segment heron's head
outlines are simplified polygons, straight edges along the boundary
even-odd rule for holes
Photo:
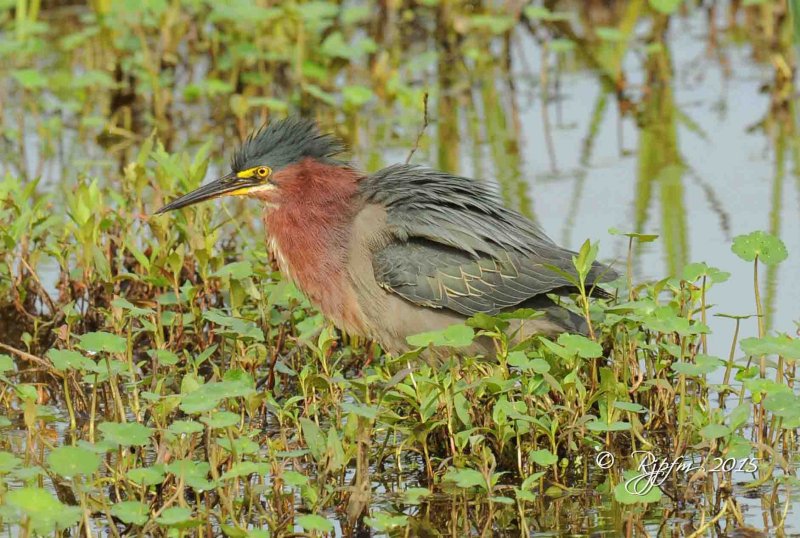
[[[297,182],[302,181],[307,182],[307,178],[303,178],[296,172],[300,165],[309,166],[317,174],[324,174],[326,167],[339,170],[348,165],[334,158],[345,148],[337,138],[320,132],[314,122],[296,117],[272,122],[253,133],[232,156],[230,173],[180,197],[158,210],[158,214],[192,205],[204,201],[225,196],[246,196],[257,197],[269,205],[278,205],[288,192],[298,194]]]

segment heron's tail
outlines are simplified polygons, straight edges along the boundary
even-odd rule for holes
[[[568,309],[558,305],[551,299],[545,295],[540,295],[527,300],[519,306],[526,308],[531,308],[544,313],[543,318],[537,318],[534,322],[538,321],[542,326],[540,332],[554,335],[565,332],[584,335],[588,335],[588,325],[583,317]]]

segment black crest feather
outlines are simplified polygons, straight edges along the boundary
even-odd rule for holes
[[[275,171],[308,157],[330,162],[334,156],[345,150],[344,144],[333,135],[321,133],[314,121],[298,117],[289,118],[270,122],[252,133],[242,145],[235,152],[231,160],[232,171],[237,172],[261,165],[269,166]]]

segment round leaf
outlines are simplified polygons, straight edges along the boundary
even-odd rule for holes
[[[327,519],[319,515],[313,514],[309,514],[298,517],[296,521],[304,530],[309,531],[332,532],[334,528],[333,524]]]
[[[48,455],[47,460],[50,468],[58,474],[64,477],[73,477],[77,475],[90,475],[96,471],[100,464],[100,457],[96,454],[83,448],[71,446],[63,446],[55,449]]]
[[[164,510],[156,520],[160,524],[170,526],[180,525],[191,521],[192,513],[188,508],[180,507],[171,507]]]
[[[127,347],[127,342],[125,338],[117,335],[105,332],[92,332],[81,335],[79,338],[81,348],[87,351],[96,352],[122,353],[126,351]]]
[[[548,466],[552,465],[558,461],[558,456],[554,454],[549,450],[545,449],[541,449],[530,452],[530,459],[535,463],[542,466]]]
[[[709,424],[700,430],[700,434],[705,438],[710,439],[714,439],[729,436],[732,430],[727,426],[718,424]]]
[[[788,255],[787,249],[782,241],[775,236],[767,232],[761,231],[756,231],[749,234],[735,237],[732,246],[732,251],[738,256],[746,261],[754,261],[757,256],[759,260],[766,265],[774,265],[779,263],[786,259]]]
[[[143,525],[149,518],[149,510],[147,505],[137,501],[124,501],[114,505],[111,510],[112,515],[119,519],[126,524]]]
[[[124,446],[136,446],[148,444],[153,430],[136,422],[123,424],[110,422],[106,422],[99,425],[99,430],[104,433],[105,439],[111,442]]]

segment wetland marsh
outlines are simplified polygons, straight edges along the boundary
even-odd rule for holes
[[[597,0],[493,3],[432,0],[413,2],[303,2],[176,0],[63,2],[21,0],[0,3],[0,524],[7,535],[116,536],[800,536],[797,434],[800,421],[796,363],[800,356],[800,142],[797,130],[795,24],[787,1]],[[351,160],[369,172],[405,160],[487,180],[511,207],[540,223],[553,239],[580,252],[579,265],[596,255],[619,271],[612,300],[568,300],[569,306],[592,317],[595,339],[575,334],[509,346],[504,317],[477,316],[466,326],[417,338],[420,351],[386,357],[377,345],[338,333],[287,280],[267,253],[258,203],[228,199],[162,217],[153,213],[166,202],[226,170],[232,150],[254,127],[289,114],[308,115],[349,143]],[[643,490],[626,489],[651,453],[657,462],[675,463]],[[457,355],[481,331],[497,340],[496,361]],[[428,345],[453,348],[453,358],[433,366],[417,356]]]

